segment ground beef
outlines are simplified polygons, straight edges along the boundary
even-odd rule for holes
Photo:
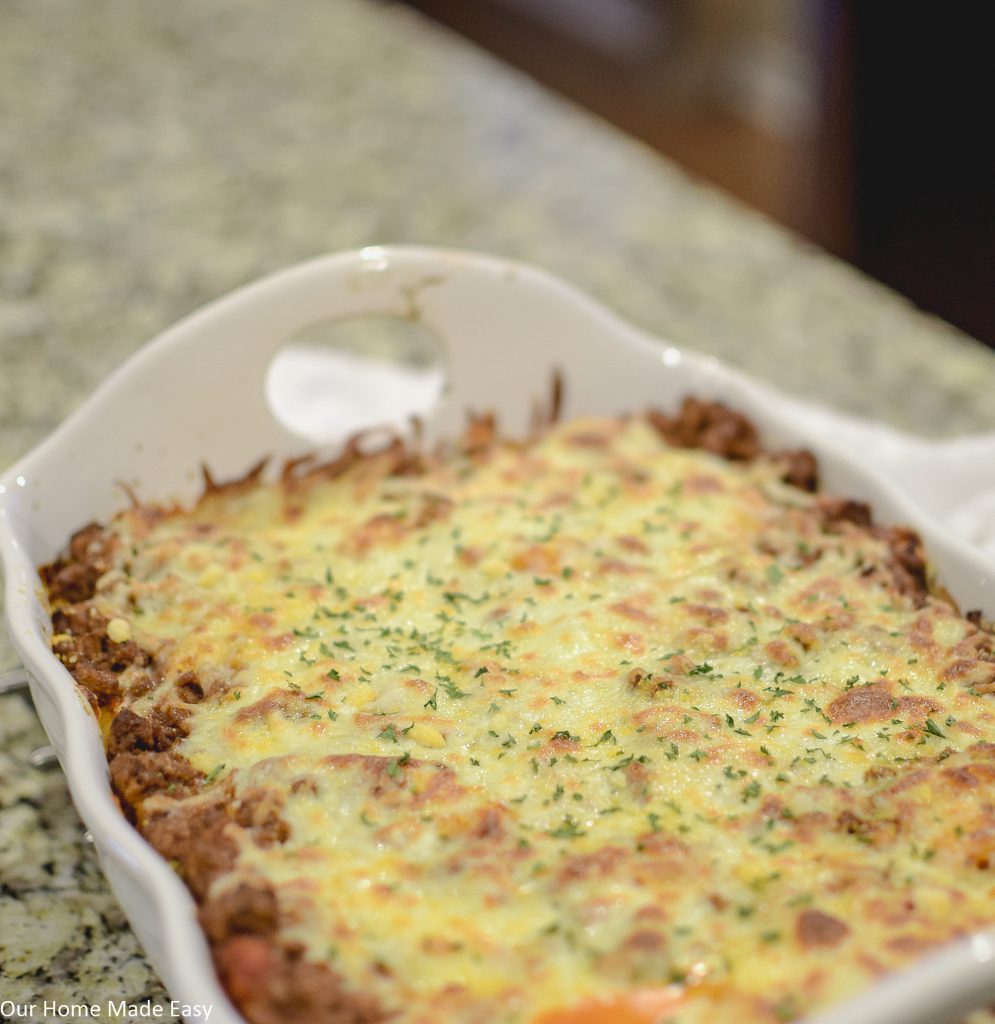
[[[986,620],[980,609],[969,610],[965,614],[965,618],[978,628],[979,631],[993,638],[993,647],[995,647],[995,621]]]
[[[279,922],[278,904],[275,892],[272,886],[260,879],[251,883],[243,882],[205,901],[200,909],[199,918],[202,926],[212,944],[218,944],[233,936],[244,934],[268,936],[276,932]]]
[[[702,449],[731,460],[752,460],[762,452],[757,430],[747,417],[718,402],[708,402],[689,397],[684,400],[678,413],[673,416],[654,410],[647,413],[649,421],[661,434],[668,443],[676,447]]]
[[[57,638],[53,644],[53,650],[91,699],[91,703],[96,707],[110,707],[121,697],[121,683],[119,675],[132,666],[143,668],[150,664],[150,656],[132,640],[121,643],[112,642],[106,632],[108,620],[97,612],[87,600],[83,604],[59,607],[52,613],[53,631]]]
[[[830,532],[838,532],[842,524],[847,523],[867,531],[887,543],[889,551],[888,567],[897,590],[911,599],[915,607],[923,607],[929,594],[926,559],[921,539],[915,531],[904,526],[886,527],[874,525],[870,506],[863,502],[847,499],[824,497],[819,499],[818,506],[823,528]]]
[[[101,706],[113,704],[120,694],[120,683],[119,676],[109,669],[101,668],[92,662],[84,661],[78,661],[75,665],[68,666],[77,683],[92,695],[91,703]]]
[[[291,1020],[306,1021],[310,1024],[375,1024],[388,1018],[372,998],[346,991],[339,976],[326,965],[303,959],[303,949],[279,947],[264,937],[243,934],[234,936],[214,946],[215,963],[223,984],[246,1018],[254,1024],[283,1024]]]
[[[898,527],[881,528],[876,532],[888,542],[891,558],[889,566],[896,587],[899,592],[909,597],[916,607],[922,607],[926,602],[929,592],[927,577],[927,564],[921,539],[915,531],[905,527]]]
[[[42,568],[41,575],[52,601],[63,601],[74,604],[87,600],[93,596],[97,580],[110,568],[109,539],[102,526],[92,523],[73,534],[69,546],[69,559],[57,561]]]
[[[108,757],[112,758],[119,754],[128,752],[151,751],[160,752],[169,750],[176,742],[187,734],[183,721],[184,716],[178,710],[162,711],[153,708],[145,718],[127,708],[123,708],[113,719],[106,742]]]
[[[861,528],[869,528],[872,524],[872,515],[870,507],[866,502],[830,497],[819,498],[818,505],[823,525],[827,529],[831,530],[843,523],[850,523]]]
[[[719,402],[708,402],[686,397],[676,415],[671,416],[653,409],[646,415],[649,421],[670,445],[681,448],[702,449],[731,461],[752,461],[764,453],[757,430],[749,418]],[[770,458],[784,467],[781,477],[783,481],[808,492],[814,492],[818,486],[817,460],[807,448],[770,453]]]
[[[217,795],[203,801],[180,803],[158,809],[144,821],[143,831],[147,839],[166,857],[176,862],[183,877],[198,900],[203,900],[211,883],[234,866],[238,850],[236,839],[239,830],[244,830],[262,847],[284,842],[290,835],[289,825],[280,817],[283,801],[281,794],[260,788],[236,800],[228,785],[219,784]],[[170,753],[146,753],[144,759],[175,757]],[[125,758],[141,755],[120,754],[113,763]]]
[[[252,832],[256,843],[263,847],[286,841],[290,834],[289,825],[280,817],[285,801],[283,794],[274,790],[259,788],[250,791],[241,798],[234,807],[234,819],[242,827]]]
[[[228,796],[219,796],[216,801],[191,805],[177,805],[150,817],[144,824],[143,832],[150,843],[166,858],[176,862],[185,881],[199,903],[203,901],[211,883],[234,866],[237,855],[237,844],[231,833],[234,823],[224,807]]]
[[[796,449],[778,453],[777,458],[785,463],[785,469],[782,478],[785,482],[810,493],[814,493],[818,487],[819,479],[816,459],[812,452],[806,449]]]
[[[195,673],[188,671],[179,676],[175,685],[177,695],[185,704],[199,704],[204,698],[204,689],[199,679]]]
[[[89,599],[93,596],[96,582],[101,574],[91,566],[74,562],[69,564],[57,563],[52,567],[51,573],[45,581],[52,600],[62,600],[75,603]]]
[[[170,751],[161,752],[119,753],[110,761],[110,775],[112,786],[126,814],[132,821],[136,820],[137,813],[145,799],[154,793],[166,791],[177,797],[189,795],[195,792],[203,779],[203,774],[195,770],[189,761]]]

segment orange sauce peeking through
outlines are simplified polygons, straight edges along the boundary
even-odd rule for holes
[[[676,985],[663,988],[639,990],[612,996],[592,997],[572,1006],[545,1011],[535,1019],[534,1024],[662,1024],[670,1013],[679,1009],[686,1003],[687,990]]]

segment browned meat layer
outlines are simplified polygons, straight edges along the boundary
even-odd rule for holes
[[[782,476],[784,481],[802,490],[813,493],[818,489],[818,473],[816,459],[812,452],[807,449],[798,449],[781,452],[779,456],[785,463],[785,470]]]
[[[188,671],[182,674],[176,681],[175,689],[178,696],[185,704],[196,704],[201,702],[205,695],[203,687],[196,674]]]
[[[719,402],[708,402],[690,397],[685,399],[677,413],[672,416],[653,410],[648,418],[668,443],[676,447],[702,449],[731,460],[749,461],[758,457],[762,450],[757,429],[747,417]]]
[[[199,917],[202,926],[212,944],[219,944],[236,935],[272,936],[277,931],[279,924],[279,912],[277,898],[272,885],[260,879],[249,882],[241,882],[204,902],[200,910]]]
[[[817,464],[814,455],[806,449],[780,451],[765,453],[757,429],[747,417],[720,402],[709,402],[687,397],[675,415],[671,416],[658,410],[651,410],[647,415],[649,421],[670,445],[681,448],[701,449],[732,461],[751,461],[765,454],[784,465],[782,476],[784,481],[803,490],[814,492],[818,486]]]
[[[59,560],[42,568],[41,575],[53,603],[61,600],[70,603],[82,602],[92,597],[97,579],[110,568],[108,536],[100,525],[91,523],[74,534],[70,541],[68,558]]]
[[[188,733],[184,723],[186,715],[177,709],[160,710],[155,708],[146,716],[140,716],[127,707],[120,710],[112,721],[105,743],[109,760],[122,753],[136,753],[142,751],[165,752]]]
[[[278,917],[275,893],[271,888],[242,884],[217,896],[208,896],[210,884],[234,866],[238,848],[234,833],[244,828],[262,845],[285,841],[290,829],[280,816],[280,795],[258,790],[235,802],[224,790],[216,800],[192,806],[178,802],[147,816],[143,809],[150,796],[163,793],[177,800],[197,795],[206,778],[172,748],[186,735],[185,710],[174,707],[152,709],[145,717],[124,706],[113,717],[105,739],[112,787],[124,812],[159,852],[174,862],[201,907],[201,917],[221,979],[245,1016],[255,1024],[292,1019],[322,1024],[371,1024],[384,1018],[372,1000],[345,991],[339,978],[329,967],[304,960],[300,948],[286,949],[276,939]],[[52,647],[95,708],[114,709],[126,698],[120,676],[128,667],[152,668],[152,658],[134,642],[114,643],[107,635],[107,621],[91,604],[98,578],[110,569],[109,540],[102,527],[92,524],[73,535],[67,556],[40,570],[53,607],[53,630],[59,638]],[[178,678],[174,692],[184,704],[202,701],[205,692],[194,672]],[[257,481],[261,466],[245,478],[245,487]],[[207,477],[208,492],[225,489]],[[256,977],[253,966],[264,965],[263,977]]]
[[[171,752],[121,753],[114,757],[109,764],[111,785],[128,820],[136,821],[142,804],[150,796],[158,792],[167,791],[177,798],[193,794],[203,780],[203,776],[193,768],[189,761]]]
[[[106,634],[107,621],[90,603],[97,581],[110,567],[109,553],[111,541],[102,527],[92,524],[73,534],[68,556],[40,569],[53,607],[53,650],[74,677],[94,708],[115,706],[121,696],[121,674],[131,666],[146,667],[150,662],[149,656],[132,639],[122,643],[114,643]]]
[[[858,527],[869,528],[872,524],[872,514],[870,506],[865,502],[842,498],[830,497],[819,498],[818,505],[824,526],[828,529],[839,526],[844,523],[850,523]]]
[[[278,902],[273,887],[261,879],[240,882],[205,901],[200,909],[200,921],[211,944],[218,972],[225,986],[244,1014],[255,1024],[267,1024],[271,1021],[297,1020],[317,1024],[373,1024],[386,1018],[372,999],[357,996],[345,990],[340,977],[327,966],[304,960],[301,947],[282,947],[273,940],[280,923]]]
[[[306,960],[300,947],[289,948],[275,945],[266,937],[242,934],[228,938],[215,947],[215,963],[224,985],[240,1009],[253,1024],[284,1024],[288,1021],[306,1021],[310,1024],[373,1024],[388,1019],[374,999],[345,991],[339,976],[327,966]]]
[[[899,592],[910,597],[917,607],[924,605],[929,593],[926,558],[921,539],[916,532],[906,527],[878,527],[875,531],[887,541],[892,556],[890,566],[895,586]]]
[[[235,824],[227,809],[230,797],[224,788],[207,800],[183,803],[177,802],[148,816],[143,822],[142,831],[151,844],[165,857],[174,863],[198,902],[203,901],[212,882],[234,867],[238,849],[235,837]]]
[[[923,547],[920,536],[909,528],[900,526],[886,527],[874,524],[871,508],[865,502],[829,497],[820,498],[818,505],[824,527],[827,531],[837,533],[852,527],[866,531],[887,542],[890,555],[887,567],[894,585],[898,592],[910,598],[916,607],[921,607],[925,604],[930,592],[927,576],[927,566]]]
[[[253,1024],[292,1020],[318,1024],[372,1024],[387,1018],[373,999],[347,991],[340,976],[327,965],[304,959],[302,947],[283,944],[277,939],[281,916],[275,890],[264,880],[241,881],[232,887],[211,892],[213,883],[234,868],[238,851],[237,830],[246,829],[261,845],[285,841],[290,831],[279,815],[282,795],[259,789],[235,801],[226,786],[216,796],[193,804],[175,804],[150,816],[142,829],[150,844],[175,863],[200,905],[199,917],[211,947],[220,980],[242,1013]]]
[[[125,813],[133,821],[137,820],[143,803],[153,793],[168,791],[172,796],[189,795],[198,789],[204,776],[194,769],[188,760],[172,752],[173,745],[186,734],[182,713],[172,709],[165,712],[155,709],[143,717],[124,707],[113,719],[105,740],[112,786]]]

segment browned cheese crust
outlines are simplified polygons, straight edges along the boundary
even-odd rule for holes
[[[128,706],[138,697],[152,691],[163,679],[153,656],[129,638],[118,643],[108,637],[108,622],[92,604],[99,580],[111,569],[113,536],[93,523],[74,534],[65,556],[40,570],[52,606],[53,649],[86,696],[98,718],[104,736],[111,784],[122,811],[156,850],[173,863],[194,896],[221,981],[240,1011],[254,1024],[300,1021],[310,1024],[371,1024],[388,1018],[372,998],[349,991],[332,967],[305,959],[303,947],[280,939],[280,912],[273,887],[263,879],[244,881],[209,898],[210,884],[232,867],[240,836],[262,846],[283,843],[289,834],[278,795],[263,789],[238,796],[228,786],[207,787],[205,775],[174,749],[187,734],[185,721],[192,707],[219,695],[193,671],[176,681],[169,702],[141,716]],[[647,417],[668,445],[699,448],[732,461],[751,461],[762,456],[778,462],[784,482],[808,492],[817,491],[817,463],[809,450],[764,453],[756,428],[746,417],[718,403],[688,399],[674,416],[652,411]],[[907,528],[876,526],[866,503],[822,497],[817,505],[828,533],[866,532],[887,541],[891,563],[866,571],[890,573],[895,589],[922,607],[931,589],[919,536]],[[890,716],[894,703],[885,691],[868,687],[851,690],[826,708],[827,720],[858,721]],[[849,933],[850,925],[814,908],[798,913],[796,939],[803,948],[833,947]],[[334,476],[366,459],[357,443],[349,443],[337,461],[319,466],[304,460],[288,464],[282,477],[291,506],[295,488],[314,474]],[[939,762],[920,771],[966,791],[992,779],[978,773],[995,773],[993,753],[988,749],[974,752],[990,760],[967,767],[945,768]],[[461,444],[465,453],[483,452],[497,440],[493,416],[474,418]],[[798,822],[797,828],[840,828],[876,842],[873,825],[855,813],[845,822]],[[421,458],[397,440],[388,451],[394,474],[419,473]],[[978,627],[974,655],[995,662],[995,638],[977,612],[968,614]],[[205,473],[206,492],[255,486],[263,469],[260,463],[243,480],[221,485]],[[445,497],[421,513],[428,517],[445,515]],[[174,804],[150,799],[164,795],[199,798]],[[652,678],[634,669],[632,686],[646,685]],[[779,808],[772,802],[768,812],[776,817]]]

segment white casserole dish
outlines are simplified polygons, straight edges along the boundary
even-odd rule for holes
[[[995,617],[995,558],[954,535],[942,522],[995,485],[995,437],[935,444],[883,430],[876,448],[866,449],[867,427],[811,409],[707,357],[681,351],[643,334],[561,281],[533,268],[466,253],[404,247],[372,248],[320,258],[266,278],[198,311],[148,344],[98,389],[53,435],[0,478],[0,551],[6,571],[6,609],[11,636],[27,670],[35,706],[58,754],[77,808],[92,835],[107,876],[150,959],[173,997],[186,1004],[213,1004],[212,1022],[241,1022],[215,978],[192,898],[170,868],[127,823],[112,798],[99,732],[72,679],[49,651],[50,621],[35,566],[52,559],[79,526],[111,517],[125,502],[121,480],[145,499],[193,500],[201,491],[200,465],[205,462],[219,480],[241,474],[265,452],[278,462],[312,447],[276,420],[264,393],[264,380],[274,352],[314,323],[370,315],[389,315],[418,321],[442,340],[447,388],[425,422],[428,439],[454,435],[468,410],[494,409],[504,432],[525,433],[537,399],[546,395],[556,370],[566,380],[564,414],[616,413],[676,405],[686,394],[722,399],[752,418],[771,447],[807,446],[817,453],[826,490],[871,501],[879,521],[909,523],[920,531],[940,578],[965,609],[978,608]],[[889,978],[859,998],[810,1020],[819,1024],[942,1024],[995,1000],[995,929],[936,952],[906,973]]]

